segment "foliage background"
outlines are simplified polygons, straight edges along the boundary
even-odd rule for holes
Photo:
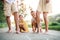
[[[0,0],[0,28],[4,27],[5,25],[6,27],[6,17],[5,19],[3,7],[4,7],[2,0]]]

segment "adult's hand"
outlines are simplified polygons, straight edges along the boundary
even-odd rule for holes
[[[46,3],[49,3],[50,0],[46,0]]]
[[[3,4],[5,1],[6,0],[2,0]]]

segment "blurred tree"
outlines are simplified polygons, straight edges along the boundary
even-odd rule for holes
[[[60,23],[60,14],[57,14],[55,17],[57,22]]]
[[[60,17],[57,17],[56,20],[59,24],[60,22]]]
[[[5,19],[3,7],[3,2],[0,0],[0,23],[6,22],[5,21]]]
[[[55,17],[51,16],[47,17],[49,18],[49,22],[56,22],[56,21]]]
[[[24,0],[21,0],[20,8],[19,13],[24,15],[25,18],[27,16],[26,11],[26,3],[25,5]]]
[[[55,15],[56,19],[58,17],[60,17],[60,14]]]

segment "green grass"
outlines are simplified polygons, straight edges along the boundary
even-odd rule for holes
[[[55,30],[59,30],[60,32],[60,26],[59,25],[57,26],[50,26],[49,29]]]
[[[0,28],[2,28],[7,27],[7,23],[0,23]]]
[[[29,24],[28,27],[31,28],[33,27]]]
[[[48,28],[50,29],[48,30],[56,30],[60,31],[60,23],[57,24],[59,25],[52,25],[50,24]],[[7,27],[7,23],[0,23],[0,28],[2,28]],[[45,29],[45,25],[42,25],[42,28]],[[31,28],[33,27],[29,24],[28,27]]]
[[[50,22],[49,25],[48,29],[49,28],[51,30],[56,30],[60,31],[60,23],[54,22]],[[42,28],[45,29],[45,25],[42,25]]]
[[[49,26],[48,28],[51,30],[56,30],[60,31],[60,25],[56,25],[58,26]],[[45,29],[44,25],[42,28]]]
[[[57,25],[49,25],[48,29],[49,27],[49,30],[56,30],[60,31],[60,23]],[[45,25],[42,25],[42,28],[45,29]],[[32,28],[32,26],[30,25],[27,26],[30,28]]]

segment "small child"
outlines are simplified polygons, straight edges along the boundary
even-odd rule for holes
[[[32,19],[32,29],[34,33],[37,29],[37,32],[40,32],[38,31],[42,32],[41,27],[41,23],[37,24],[36,17],[37,19],[35,11],[31,11]],[[42,21],[42,19],[39,20]]]
[[[32,19],[32,23],[31,21],[32,27],[32,31],[35,32],[37,27],[36,18],[35,12],[33,11],[31,11]]]
[[[19,20],[19,22],[20,32],[29,32],[27,23],[24,21],[23,15],[19,15],[20,22]]]

